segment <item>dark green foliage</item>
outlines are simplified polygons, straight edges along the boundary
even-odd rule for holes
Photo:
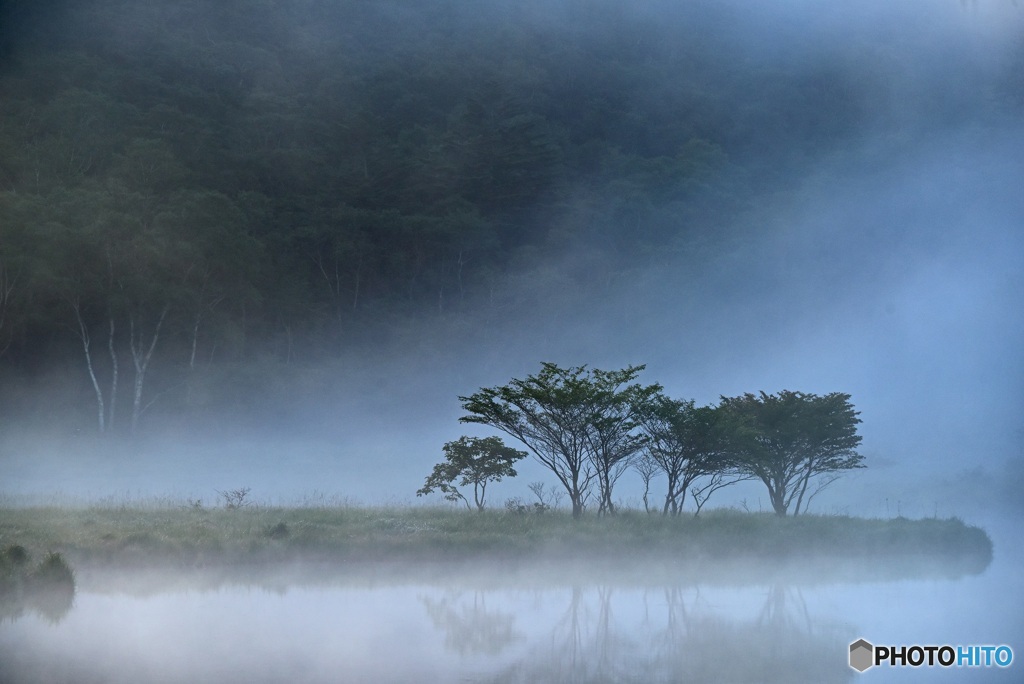
[[[692,254],[744,237],[741,218],[807,162],[849,153],[868,134],[905,141],[913,115],[889,109],[916,96],[893,91],[916,71],[944,73],[944,78],[915,87],[920,103],[951,101],[943,121],[991,122],[1019,110],[1022,94],[1019,54],[985,72],[969,45],[928,42],[928,30],[861,35],[822,48],[809,20],[779,21],[778,54],[764,60],[736,23],[756,10],[741,2],[518,0],[381,3],[224,0],[205,2],[86,2],[23,3],[0,24],[0,367],[34,374],[58,361],[82,369],[67,387],[101,431],[136,427],[146,409],[204,412],[211,404],[246,403],[301,361],[317,361],[401,335],[402,323],[415,316],[445,334],[452,318],[463,324],[493,323],[495,312],[529,312],[566,290],[577,292],[665,253]],[[509,276],[533,277],[585,245],[597,263],[560,274],[524,303],[510,293]]]
[[[74,585],[74,574],[70,567],[61,554],[56,552],[50,552],[39,566],[34,570],[30,576],[31,581],[39,587],[46,588],[62,585]]]
[[[478,438],[462,436],[458,440],[444,444],[445,460],[437,464],[421,489],[417,491],[417,496],[427,495],[438,489],[450,501],[462,501],[470,509],[469,501],[457,488],[473,485],[474,503],[478,511],[484,511],[487,484],[500,481],[505,477],[515,477],[517,473],[512,465],[528,455],[524,452],[506,446],[499,437]]]
[[[652,399],[662,389],[660,384],[645,386],[636,383],[627,385],[645,366],[636,366],[617,371],[590,370],[592,389],[587,402],[589,428],[586,433],[589,458],[597,479],[599,496],[599,513],[615,513],[612,496],[614,485],[625,471],[633,459],[648,443],[648,437],[640,429],[639,416]]]
[[[686,495],[700,478],[709,478],[707,483],[694,489],[694,497],[699,509],[715,489],[735,481],[738,477],[726,455],[726,431],[721,412],[713,407],[697,407],[692,400],[673,400],[659,393],[640,407],[639,423],[648,439],[644,457],[667,476],[667,488],[662,513],[676,515],[681,512]],[[642,462],[637,468],[643,471]]]
[[[775,395],[761,392],[758,396],[750,393],[730,398],[723,397],[719,408],[728,424],[727,440],[725,450],[730,461],[736,469],[763,482],[767,486],[774,511],[781,516],[786,515],[792,504],[794,516],[806,509],[815,494],[840,476],[843,471],[863,467],[863,457],[855,451],[862,439],[857,433],[857,425],[861,422],[850,401],[850,395],[837,392],[822,396],[784,390]]]
[[[643,447],[647,439],[636,431],[638,411],[660,389],[660,385],[643,386],[629,383],[644,369],[643,365],[612,371],[589,369],[585,366],[562,368],[546,361],[538,374],[510,381],[507,385],[482,389],[473,395],[458,397],[469,415],[460,418],[461,422],[484,424],[498,429],[523,442],[540,463],[552,471],[569,496],[574,517],[580,516],[594,481],[599,484],[600,512],[612,512],[612,487],[629,463],[629,459]]]

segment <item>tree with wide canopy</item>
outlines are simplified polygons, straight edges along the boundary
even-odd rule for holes
[[[784,390],[775,395],[762,392],[721,399],[720,407],[729,422],[727,452],[738,470],[762,481],[767,487],[772,505],[777,515],[786,516],[792,506],[793,516],[806,510],[814,496],[841,476],[843,471],[863,467],[863,457],[854,450],[862,442],[856,427],[861,421],[851,403],[849,394],[835,392],[822,396],[806,393]]]
[[[469,415],[460,418],[461,422],[489,425],[510,435],[524,443],[540,463],[553,472],[568,494],[574,517],[581,515],[595,482],[600,486],[600,512],[613,512],[612,488],[628,461],[643,445],[643,436],[637,433],[636,413],[640,404],[661,389],[660,385],[642,386],[636,383],[629,384],[646,366],[630,366],[622,370],[606,371],[579,366],[564,368],[545,362],[540,372],[523,379],[514,379],[504,386],[484,388],[472,395],[459,397]]]

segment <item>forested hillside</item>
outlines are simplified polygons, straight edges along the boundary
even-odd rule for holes
[[[985,64],[966,41],[950,48],[939,39],[946,24],[923,15],[926,3],[889,11],[892,31],[859,31],[834,7],[801,22],[738,2],[626,3],[611,0],[375,1],[345,0],[95,0],[64,2],[7,3],[0,21],[0,361],[6,381],[24,386],[58,367],[62,395],[87,425],[129,430],[151,411],[179,412],[227,403],[254,386],[250,376],[279,377],[293,368],[388,343],[415,324],[443,331],[521,315],[571,285],[581,292],[670,254],[700,253],[756,232],[759,203],[782,192],[808,160],[850,155],[868,142],[895,155],[906,142],[970,120],[976,126],[1017,116],[1024,105],[1024,48],[1005,64]],[[805,22],[843,25],[846,43],[831,42]],[[925,68],[949,75],[938,81],[919,78]],[[551,268],[560,269],[557,287],[544,279]],[[913,123],[926,110],[929,128]]]

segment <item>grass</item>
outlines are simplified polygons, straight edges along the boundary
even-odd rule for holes
[[[35,558],[56,551],[76,566],[167,566],[171,567],[299,561],[468,560],[479,558],[530,560],[653,558],[715,563],[724,559],[790,561],[825,557],[838,564],[850,560],[941,557],[943,566],[977,572],[989,565],[993,544],[984,531],[955,519],[875,519],[811,515],[789,518],[730,510],[710,510],[700,518],[651,516],[630,510],[606,518],[588,514],[575,521],[563,511],[519,513],[497,510],[480,513],[441,507],[398,508],[341,506],[275,507],[259,505],[211,508],[163,504],[154,506],[130,505],[77,507],[0,507],[0,549],[18,545]]]

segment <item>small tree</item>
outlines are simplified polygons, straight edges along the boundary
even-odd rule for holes
[[[469,501],[457,488],[473,485],[474,501],[478,511],[484,510],[486,488],[489,483],[499,481],[504,477],[513,477],[517,474],[513,467],[514,462],[526,457],[528,453],[506,446],[499,437],[477,438],[464,436],[455,441],[446,443],[443,448],[446,460],[437,464],[421,489],[417,491],[417,497],[429,494],[436,490],[441,492],[448,501],[464,501],[467,509],[472,509]]]
[[[720,407],[729,423],[727,452],[729,459],[738,470],[763,481],[767,488],[776,515],[785,516],[792,506],[794,516],[806,510],[813,496],[840,477],[842,471],[862,467],[863,457],[854,450],[862,440],[855,427],[861,422],[849,400],[851,395],[837,392],[822,396],[785,390],[774,396],[761,391],[759,396],[748,393],[738,397],[722,398]]]
[[[644,486],[642,500],[645,511],[650,514],[652,510],[650,502],[650,486],[652,481],[662,470],[660,464],[645,450],[639,454],[632,462],[633,468],[640,476]]]
[[[537,481],[529,484],[528,487],[538,500],[534,504],[535,510],[546,510],[558,508],[566,492],[547,486],[543,481]]]

